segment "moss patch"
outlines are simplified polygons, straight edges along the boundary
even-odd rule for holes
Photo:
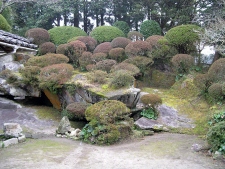
[[[58,121],[58,123],[61,119],[61,113],[56,109],[52,107],[42,106],[34,106],[33,108],[37,110],[36,113],[39,119],[52,119],[54,121]]]

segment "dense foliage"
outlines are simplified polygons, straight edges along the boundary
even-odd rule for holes
[[[143,22],[140,27],[140,33],[142,33],[145,39],[149,37],[149,36],[156,35],[161,35],[161,30],[160,26],[156,21],[152,20],[147,20]]]
[[[44,42],[46,43],[42,43],[39,47],[38,52],[39,55],[43,55],[49,53],[55,53],[56,51],[56,46],[51,42]]]
[[[113,26],[118,28],[123,31],[124,35],[127,36],[127,35],[130,30],[129,26],[126,22],[122,21],[116,21],[113,25]]]
[[[123,31],[116,27],[112,26],[101,26],[94,28],[90,34],[90,36],[94,38],[99,43],[107,42],[111,42],[114,38],[119,37],[125,37],[124,33],[123,32]]]
[[[72,103],[68,105],[67,105],[66,109],[67,111],[67,115],[70,120],[80,120],[85,119],[85,112],[89,105],[90,104],[88,104],[84,102],[74,102]]]
[[[148,43],[148,42],[143,41],[139,40],[137,41],[135,41],[128,44],[125,49],[125,52],[128,57],[143,56],[150,56],[150,53],[152,48]]]
[[[124,37],[116,37],[118,38],[114,38],[111,43],[111,46],[114,48],[119,48],[117,47],[121,48],[125,48],[130,42],[133,42],[129,39]]]
[[[194,58],[192,56],[185,54],[178,54],[172,57],[172,64],[173,64],[175,69],[177,73],[183,74],[188,73],[191,67],[194,66]]]
[[[100,44],[94,49],[93,53],[106,53],[108,56],[109,51],[113,48],[112,47],[110,42],[104,42]]]
[[[46,30],[42,28],[35,28],[31,29],[30,28],[27,32],[26,30],[25,36],[32,41],[32,43],[39,45],[43,44],[41,43],[49,42],[50,38],[50,36],[47,30]]]
[[[61,27],[56,27],[49,30],[48,31],[50,35],[50,41],[54,43],[54,44],[58,46],[58,45],[67,43],[68,40],[74,37],[79,36],[87,36],[87,34],[81,29],[76,27],[68,26],[59,26]]]
[[[9,32],[11,31],[11,27],[5,18],[0,14],[0,30],[3,30]]]

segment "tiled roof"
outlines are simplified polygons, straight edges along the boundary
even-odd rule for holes
[[[36,49],[37,49],[38,46],[34,44],[31,44],[33,43],[29,40],[25,38],[11,33],[1,30],[0,31],[0,42],[6,43],[8,44],[15,45],[27,48]]]

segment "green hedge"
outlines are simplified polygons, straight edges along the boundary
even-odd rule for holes
[[[8,23],[6,19],[0,14],[0,29],[5,31],[10,32],[11,31],[11,27]]]

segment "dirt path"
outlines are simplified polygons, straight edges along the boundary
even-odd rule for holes
[[[77,141],[66,139],[51,137],[52,138],[33,139],[29,140],[25,143],[3,149],[0,149],[0,169],[21,169],[25,168],[34,169],[102,169],[100,168],[109,169],[140,169],[138,168],[147,169],[225,169],[225,163],[221,161],[217,161],[208,156],[204,153],[200,152],[195,152],[191,149],[192,145],[197,143],[202,145],[206,142],[194,136],[165,133],[160,134],[156,134],[153,136],[149,136],[139,140],[131,141],[109,146],[100,146],[90,145]]]

